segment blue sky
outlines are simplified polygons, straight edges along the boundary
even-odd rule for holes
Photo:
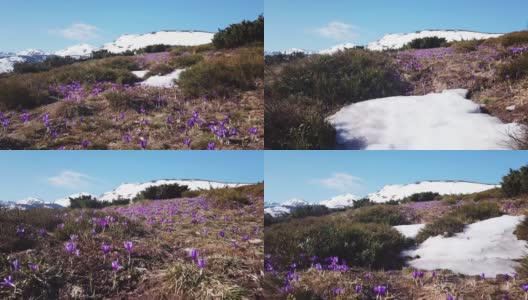
[[[426,180],[461,180],[485,183],[499,183],[502,177],[511,168],[515,169],[528,164],[528,151],[265,151],[265,202],[282,202],[294,198],[300,198],[310,202],[316,202],[347,193],[351,193],[360,196],[377,191],[387,184],[403,184]]]
[[[263,151],[257,151],[11,151],[0,151],[0,164],[4,172],[0,184],[0,200],[7,201],[15,201],[28,197],[35,197],[50,201],[78,192],[87,192],[98,195],[116,188],[119,184],[127,182],[143,182],[158,179],[202,179],[225,182],[236,182],[251,183],[263,180]]]
[[[528,0],[504,0],[500,1],[480,0],[444,0],[440,1],[418,0],[370,0],[366,1],[352,0],[287,0],[265,0],[266,21],[265,25],[266,51],[275,51],[293,48],[300,48],[308,50],[319,50],[346,42],[363,45],[381,38],[384,34],[393,33],[411,32],[427,29],[461,29],[488,32],[509,32],[518,30],[527,29],[528,23]]]
[[[14,52],[29,48],[35,48],[47,51],[57,50],[83,42],[99,46],[106,42],[111,42],[121,35],[126,34],[146,33],[161,30],[201,30],[215,32],[220,28],[224,28],[230,24],[246,19],[254,19],[264,12],[263,0],[157,0],[93,0],[89,1],[73,0],[30,0],[16,1],[0,0],[0,6],[2,11],[0,21],[0,51],[7,52]]]

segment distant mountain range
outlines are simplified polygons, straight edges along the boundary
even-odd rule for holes
[[[363,47],[370,50],[377,51],[395,49],[399,49],[401,48],[413,40],[418,38],[435,37],[445,38],[448,42],[465,40],[482,39],[492,38],[501,36],[503,34],[495,33],[486,33],[463,30],[424,30],[411,33],[387,34],[377,41],[369,43]],[[348,43],[344,44],[340,44],[330,48],[321,50],[315,52],[297,48],[293,48],[277,52],[267,52],[266,55],[271,55],[280,53],[288,55],[295,53],[302,53],[307,55],[316,54],[332,54],[347,49],[351,49],[359,45]]]
[[[401,200],[416,193],[429,192],[437,193],[441,195],[460,194],[470,194],[492,189],[500,186],[499,185],[479,183],[463,181],[446,181],[423,181],[409,184],[387,185],[377,192],[369,194],[365,197],[376,203],[384,203],[393,200]],[[336,196],[332,198],[315,203],[310,203],[300,199],[294,199],[281,203],[271,203],[265,205],[265,213],[269,214],[274,217],[289,215],[291,211],[299,207],[311,205],[323,205],[331,209],[336,209],[350,207],[355,203],[353,202],[362,198],[351,194],[345,194]]]
[[[10,208],[26,209],[39,208],[62,208],[70,206],[70,198],[76,198],[82,196],[89,196],[100,201],[109,202],[119,199],[132,199],[140,193],[149,187],[167,184],[176,184],[188,186],[189,190],[204,190],[228,187],[238,187],[248,185],[247,183],[229,183],[203,180],[181,179],[164,179],[140,183],[124,183],[120,185],[115,189],[111,191],[103,193],[101,196],[96,196],[89,193],[82,192],[69,195],[51,202],[47,202],[41,199],[31,197],[16,201],[0,201],[1,204]]]
[[[50,53],[34,49],[29,49],[16,53],[0,52],[0,73],[11,72],[15,63],[20,62],[37,62],[45,60],[49,57],[54,56],[81,58],[89,57],[93,52],[101,50],[106,50],[112,53],[122,53],[126,51],[133,51],[141,49],[151,45],[162,44],[174,46],[193,46],[211,43],[215,33],[200,31],[159,31],[145,34],[127,34],[121,36],[113,42],[107,43],[100,47],[87,44],[82,44],[76,45]]]

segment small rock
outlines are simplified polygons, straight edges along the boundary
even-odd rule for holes
[[[250,244],[254,245],[262,243],[262,240],[260,239],[252,239],[248,241]]]
[[[516,105],[514,105],[506,107],[506,110],[510,111],[514,111],[516,109]]]

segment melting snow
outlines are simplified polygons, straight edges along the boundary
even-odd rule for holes
[[[337,141],[340,147],[347,149],[386,150],[476,150],[509,149],[509,140],[508,133],[515,132],[518,128],[518,124],[504,124],[498,119],[482,113],[478,104],[465,98],[467,90],[457,89],[420,96],[400,96],[370,100],[348,105],[329,118],[329,122],[337,129]]]
[[[138,71],[132,71],[132,75],[133,74],[139,78],[144,78],[145,76],[149,71],[147,70],[140,70]]]
[[[186,69],[178,69],[167,75],[156,76],[152,76],[150,77],[146,80],[142,82],[141,81],[141,85],[155,87],[160,87],[167,88],[172,87],[175,85],[174,80],[178,80],[181,74]]]
[[[415,268],[426,270],[447,269],[466,275],[478,275],[482,273],[492,277],[498,274],[513,273],[517,264],[514,260],[519,259],[528,254],[527,242],[518,240],[513,233],[517,225],[523,220],[522,216],[505,216],[490,219],[468,225],[464,231],[452,237],[446,238],[440,236],[432,237],[423,242],[417,249],[404,251],[404,255],[418,258],[410,261],[409,265]]]
[[[418,232],[427,224],[414,224],[410,225],[404,225],[394,226],[393,228],[400,232],[401,234],[407,238],[411,238],[413,239],[417,236]]]
[[[498,187],[497,185],[460,181],[423,181],[415,183],[402,185],[386,185],[378,192],[369,194],[367,197],[373,202],[382,203],[392,200],[401,200],[416,193],[433,192],[443,195],[460,194],[470,194],[492,189]]]

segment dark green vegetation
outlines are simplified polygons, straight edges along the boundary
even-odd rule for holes
[[[416,242],[420,243],[432,236],[442,235],[449,237],[464,230],[466,224],[469,224],[483,220],[496,217],[502,215],[499,205],[495,202],[482,201],[478,203],[470,204],[466,204],[452,211],[437,219],[432,223],[426,225],[418,234],[416,238]]]
[[[421,202],[437,200],[440,196],[440,194],[439,193],[429,192],[425,192],[421,193],[416,193],[410,196],[405,198],[404,201],[417,202]]]
[[[401,80],[387,55],[383,53],[354,49],[331,55],[314,55],[285,64],[273,65],[267,65],[265,76],[266,87],[265,94],[265,114],[266,148],[275,149],[335,149],[335,131],[326,121],[327,116],[344,105],[375,98],[404,94],[407,85]]]
[[[445,38],[433,37],[426,37],[424,38],[418,38],[413,40],[406,45],[405,44],[404,49],[424,49],[437,48],[445,46],[447,44],[447,40]]]
[[[264,16],[262,15],[253,21],[242,21],[241,23],[233,24],[224,29],[220,29],[215,35],[213,39],[213,44],[217,49],[232,48],[240,47],[246,45],[260,43],[262,46],[264,42]]]
[[[111,206],[122,205],[128,205],[131,201],[128,199],[119,199],[108,202],[99,201],[91,196],[87,195],[83,195],[75,198],[69,198],[70,202],[70,208],[87,208],[98,209]]]
[[[253,47],[251,48],[241,48],[237,49],[232,53],[219,56],[206,61],[197,62],[190,68],[181,74],[179,84],[184,94],[189,97],[212,96],[228,97],[240,92],[256,89],[257,82],[262,76],[264,67],[263,62],[263,48],[259,47]]]
[[[528,166],[524,166],[517,170],[510,169],[509,173],[502,178],[501,187],[503,193],[507,196],[513,197],[521,195],[525,195],[528,194]]]
[[[188,191],[188,186],[184,185],[180,185],[176,183],[172,184],[167,184],[156,186],[152,186],[147,188],[136,196],[133,200],[137,201],[150,199],[148,200],[159,200],[179,198],[182,196],[182,193]]]
[[[528,74],[528,52],[524,52],[520,57],[505,64],[498,70],[499,76],[505,79],[510,80],[519,80],[525,78]]]

